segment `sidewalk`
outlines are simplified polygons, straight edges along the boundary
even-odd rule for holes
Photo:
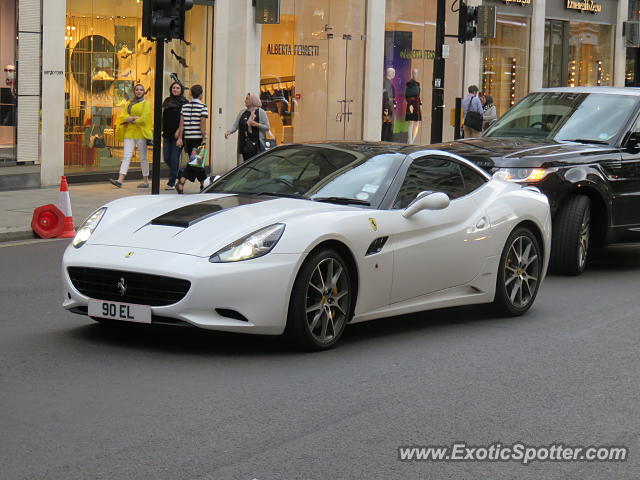
[[[59,187],[47,187],[45,188],[25,189],[10,191],[0,191],[0,242],[33,238],[33,234],[30,226],[34,209],[39,206],[51,203],[58,205]],[[103,204],[121,197],[136,195],[150,195],[150,189],[137,189],[140,180],[125,181],[123,188],[119,189],[106,182],[74,185],[69,186],[74,222],[76,228],[94,211]],[[197,193],[199,189],[199,183],[186,182],[184,194]],[[167,191],[163,190],[166,180],[161,183],[161,195],[177,195],[176,191]]]

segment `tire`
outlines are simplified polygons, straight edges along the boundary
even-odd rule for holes
[[[285,335],[299,348],[309,351],[318,351],[330,348],[338,342],[352,314],[353,293],[349,269],[345,261],[335,250],[323,249],[311,255],[303,264],[295,281],[290,301]],[[326,281],[329,276],[333,277],[333,282]]]
[[[573,195],[562,207],[554,219],[553,228],[550,267],[553,272],[563,275],[579,275],[584,271],[589,250],[591,213],[590,200],[586,195]]]
[[[491,306],[494,313],[506,316],[518,316],[527,312],[535,300],[539,288],[543,262],[543,258],[538,240],[531,230],[525,227],[517,227],[509,236],[505,244],[500,260],[496,284],[496,291],[494,301]]]

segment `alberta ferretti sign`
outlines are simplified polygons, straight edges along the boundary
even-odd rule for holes
[[[566,8],[570,9],[579,10],[583,12],[599,13],[602,12],[602,5],[591,0],[567,0],[566,4]]]
[[[266,55],[294,56],[292,55],[303,56],[319,56],[320,51],[320,47],[315,45],[303,45],[281,44],[271,44],[271,43],[267,45]]]

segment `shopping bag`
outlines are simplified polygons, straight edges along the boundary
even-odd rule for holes
[[[208,154],[208,150],[205,145],[202,145],[193,149],[190,156],[188,164],[197,167],[203,168],[206,166],[206,162]]]

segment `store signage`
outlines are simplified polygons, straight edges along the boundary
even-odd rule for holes
[[[290,56],[319,56],[320,51],[320,47],[315,45],[303,45],[281,44],[273,44],[269,43],[266,51],[267,55]]]
[[[497,20],[496,11],[496,7],[492,5],[481,5],[477,7],[477,17],[476,34],[478,38],[496,38],[496,24]]]
[[[255,23],[260,24],[280,24],[280,0],[255,0]]]
[[[531,0],[503,0],[503,4],[504,3],[508,5],[511,4],[515,4],[513,3],[520,5],[520,6],[529,5],[531,4]]]
[[[401,59],[427,59],[427,60],[435,58],[435,50],[427,50],[415,49],[413,50],[402,50],[399,55]]]
[[[602,4],[596,3],[592,0],[567,0],[566,8],[570,9],[579,10],[582,12],[600,13],[602,10]]]

